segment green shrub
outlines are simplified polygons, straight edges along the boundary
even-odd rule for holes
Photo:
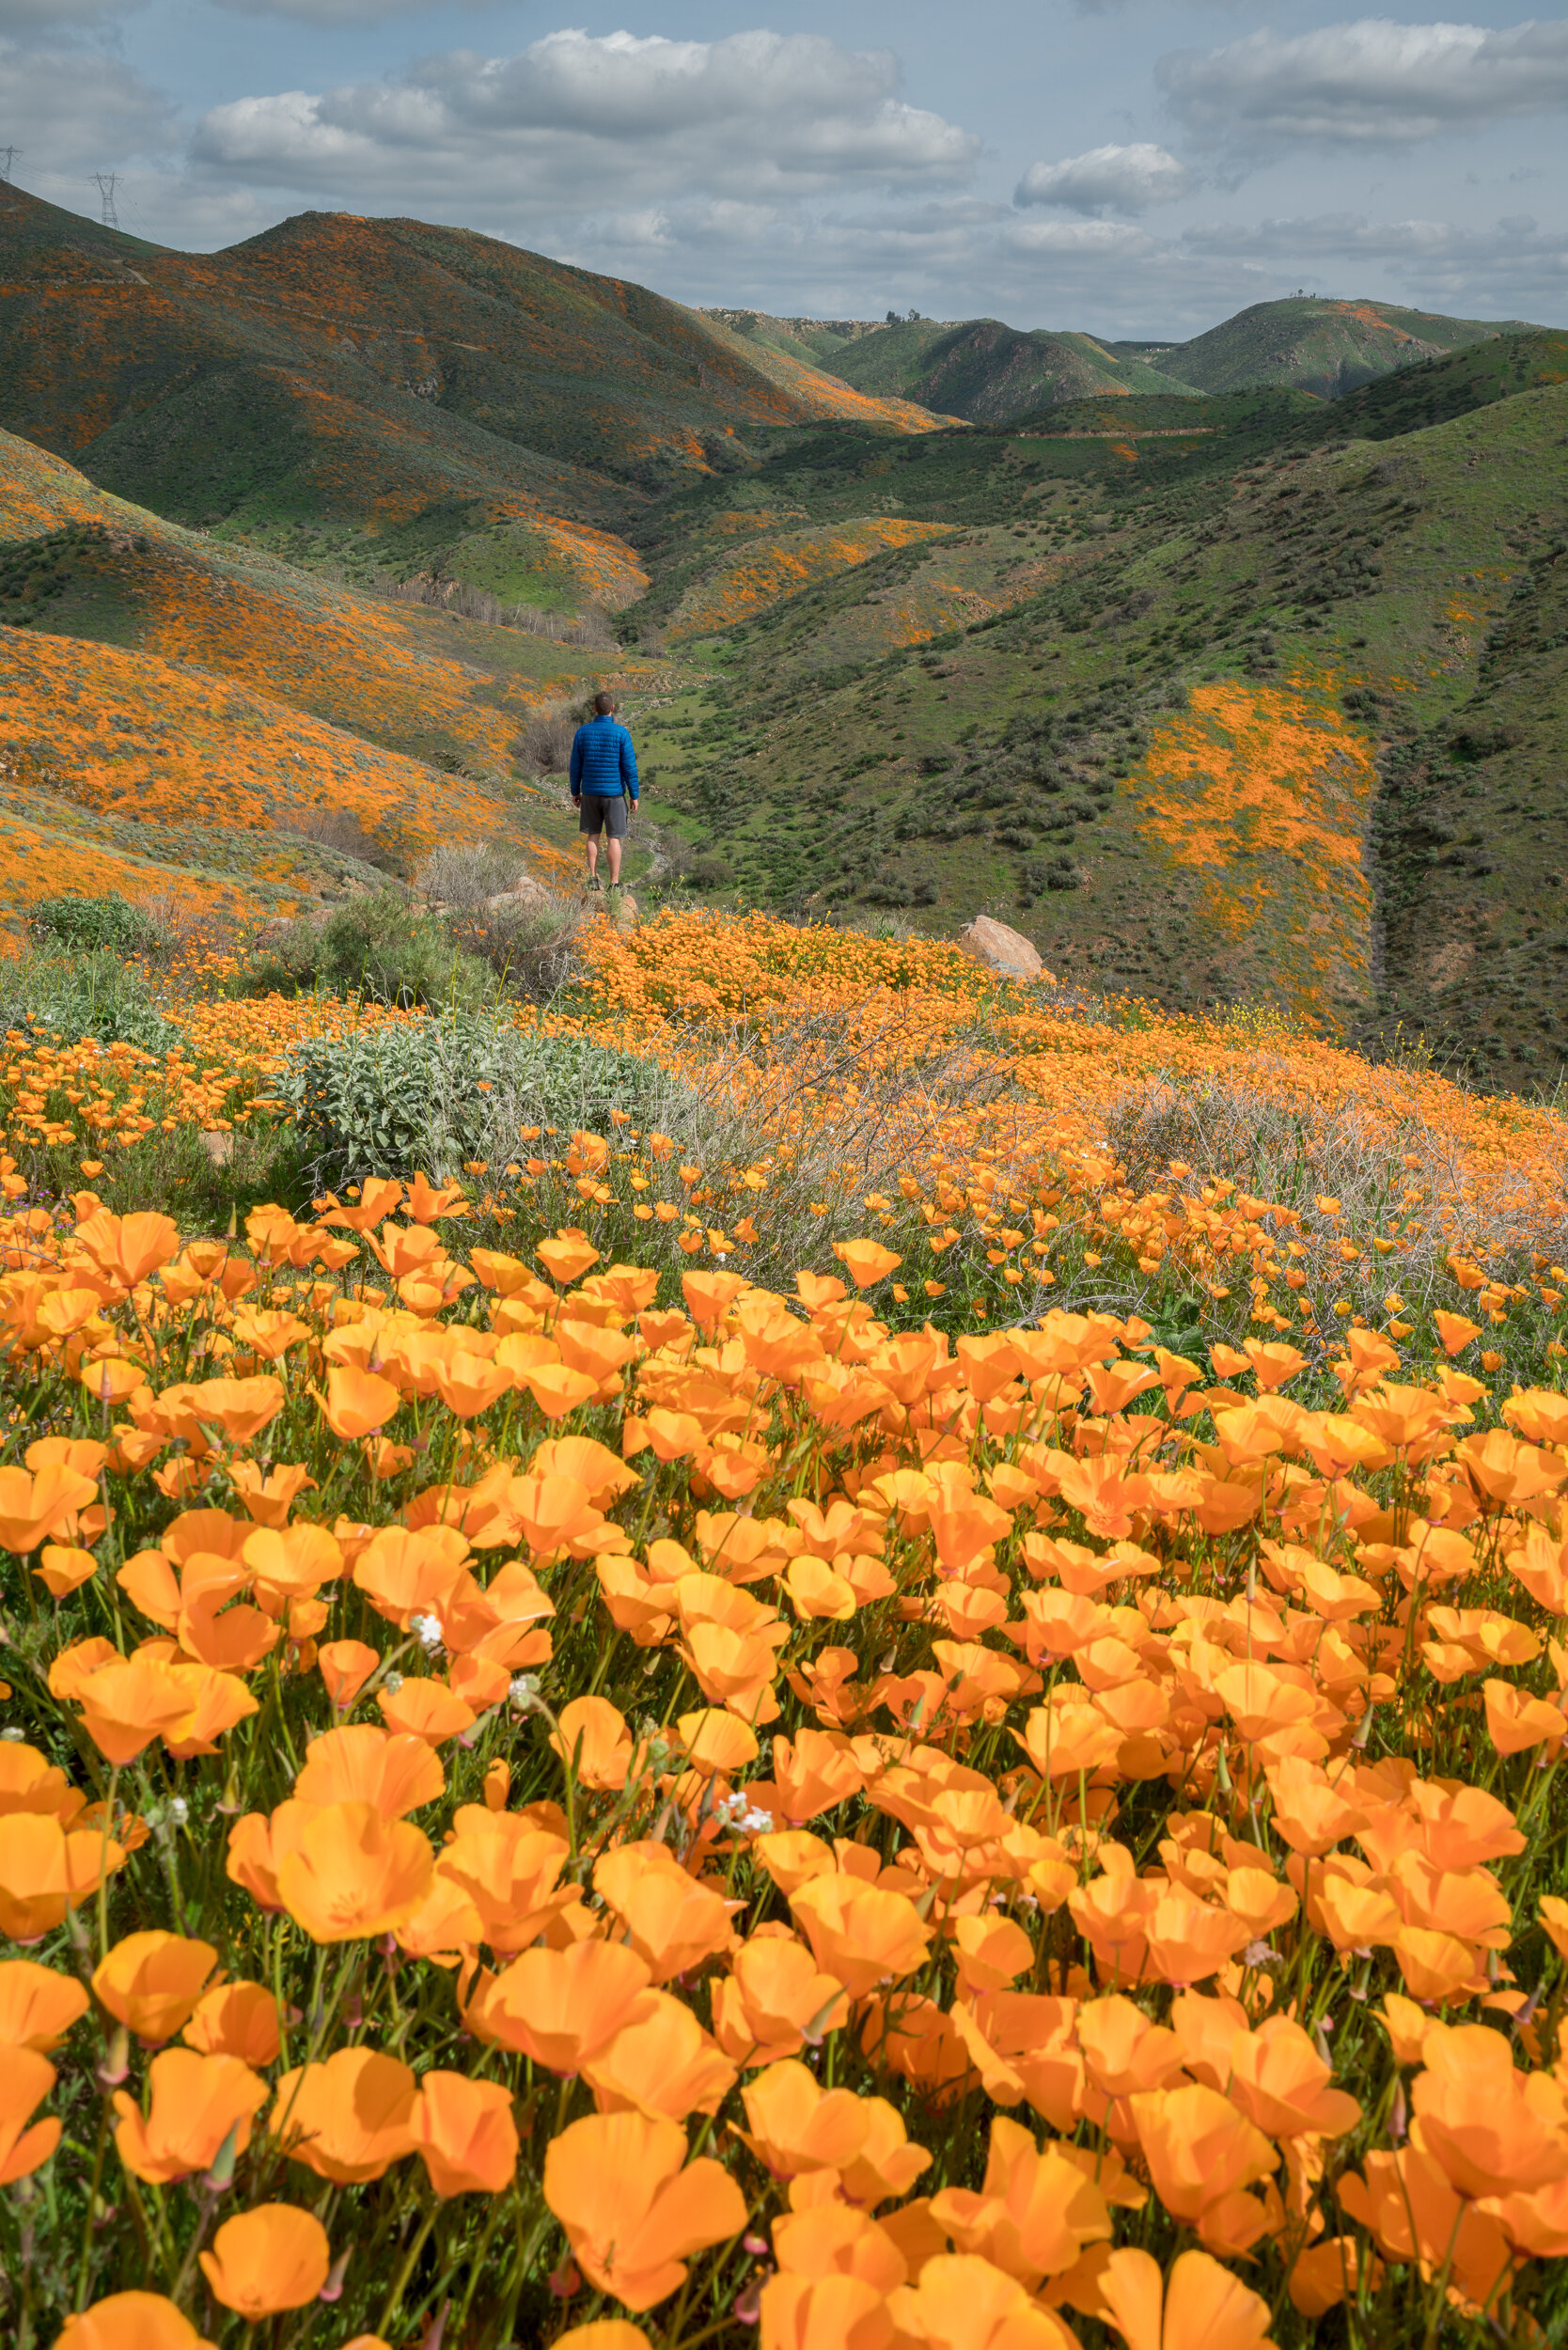
[[[356,897],[336,910],[324,923],[301,920],[276,926],[240,975],[238,991],[245,995],[294,994],[316,989],[337,995],[355,993],[401,1007],[445,1005],[473,1010],[494,997],[496,981],[485,964],[455,942],[437,916],[417,913],[400,891],[385,890]]]
[[[452,1009],[428,1020],[360,1030],[343,1039],[308,1041],[293,1050],[274,1090],[297,1124],[299,1148],[314,1187],[337,1189],[372,1173],[451,1177],[479,1159],[500,1170],[531,1150],[519,1140],[522,1126],[607,1132],[611,1107],[623,1109],[635,1123],[649,1121],[670,1089],[656,1065],[575,1039],[525,1034],[502,1015]]]
[[[61,896],[38,901],[28,911],[28,921],[36,936],[58,942],[61,947],[80,951],[106,950],[122,956],[148,949],[160,943],[160,926],[145,912],[116,892],[96,897]]]
[[[165,1017],[142,975],[113,953],[102,949],[82,953],[38,951],[0,965],[0,1028],[16,1028],[30,1033],[49,1032],[71,1043],[90,1037],[105,1043],[127,1042],[159,1056],[181,1042],[181,1032]]]

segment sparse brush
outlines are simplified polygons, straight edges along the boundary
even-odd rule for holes
[[[0,964],[0,1028],[52,1035],[73,1042],[82,1038],[133,1044],[160,1054],[179,1041],[180,1031],[167,1017],[141,971],[106,948],[81,952],[38,950]]]
[[[495,994],[494,979],[488,966],[456,942],[436,916],[416,913],[402,893],[390,890],[352,899],[324,920],[300,919],[279,926],[262,940],[234,979],[234,992],[248,995],[287,995],[317,989],[338,995],[352,994],[400,1006],[480,1005]]]
[[[431,853],[418,869],[415,881],[423,897],[452,911],[471,912],[486,904],[491,898],[515,890],[525,875],[525,861],[521,851],[497,841],[462,844],[446,843]]]

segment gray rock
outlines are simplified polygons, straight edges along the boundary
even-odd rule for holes
[[[958,933],[956,945],[1000,976],[1027,979],[1041,977],[1043,967],[1041,956],[1027,938],[992,917],[981,915]]]

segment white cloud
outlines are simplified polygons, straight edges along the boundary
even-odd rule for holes
[[[980,142],[936,114],[911,107],[896,96],[900,70],[890,53],[853,53],[820,36],[744,32],[712,43],[559,30],[510,57],[455,51],[418,62],[399,78],[240,100],[212,109],[196,128],[192,159],[205,172],[307,194],[346,196],[358,207],[424,204],[445,219],[466,212],[498,225],[523,209],[567,216],[689,197],[721,196],[745,202],[818,194],[859,180],[911,186],[963,180],[970,174]]]
[[[1132,213],[1184,196],[1191,187],[1191,176],[1184,165],[1164,148],[1145,142],[1124,145],[1108,144],[1056,164],[1036,163],[1024,173],[1013,198],[1017,205],[1059,206],[1088,213],[1107,210]]]
[[[1503,321],[1532,293],[1560,306],[1568,283],[1568,233],[1542,231],[1534,217],[1508,215],[1484,227],[1463,227],[1451,222],[1420,218],[1381,222],[1347,212],[1193,226],[1184,241],[1195,254],[1264,264],[1340,264],[1395,276],[1403,290],[1431,300],[1466,300],[1477,316]]]
[[[1288,38],[1265,28],[1211,53],[1178,52],[1158,60],[1155,76],[1178,117],[1197,134],[1245,146],[1282,139],[1378,144],[1412,142],[1514,117],[1554,110],[1568,102],[1568,22],[1528,22],[1500,30],[1462,24],[1406,24],[1369,18]]]
[[[0,85],[6,89],[6,142],[15,137],[19,154],[13,176],[24,187],[78,210],[86,204],[85,184],[92,171],[122,168],[131,159],[167,153],[176,130],[175,108],[120,58],[89,46],[44,50],[0,38]]]

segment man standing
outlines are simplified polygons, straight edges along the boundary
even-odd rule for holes
[[[597,869],[600,829],[608,840],[610,889],[619,888],[623,840],[628,835],[630,810],[638,803],[638,777],[634,748],[629,732],[615,717],[615,702],[612,695],[603,691],[594,698],[595,716],[576,728],[571,755],[570,780],[573,802],[580,809],[580,833],[586,837],[589,890],[600,889]]]

